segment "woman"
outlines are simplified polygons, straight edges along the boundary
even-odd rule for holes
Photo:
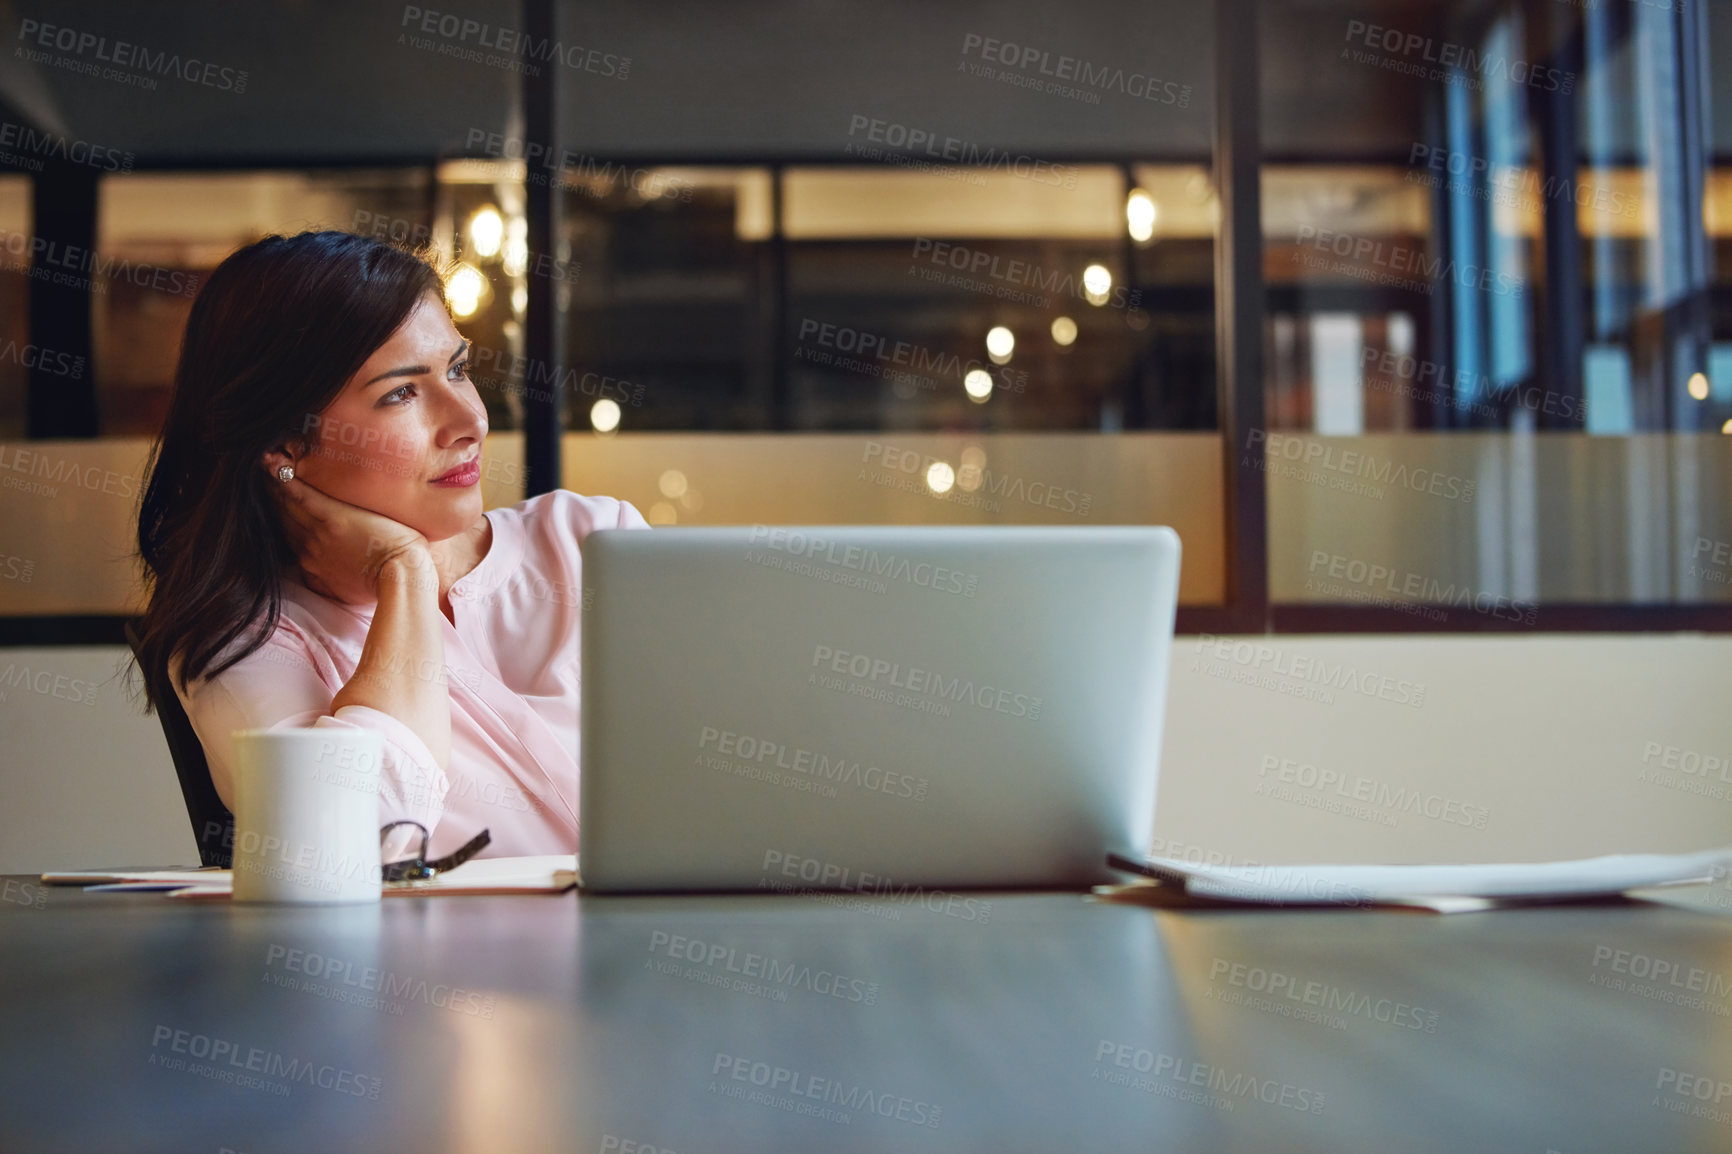
[[[172,683],[202,743],[218,795],[233,809],[232,731],[253,728],[369,729],[381,733],[385,751],[379,821],[416,820],[432,831],[428,856],[449,854],[487,827],[490,855],[576,853],[580,540],[594,529],[649,528],[631,504],[559,490],[483,515],[479,478],[488,417],[467,374],[468,346],[447,315],[438,274],[422,259],[375,241],[335,231],[266,238],[233,254],[214,271],[190,311],[167,424],[153,454],[137,532],[151,594],[137,647],[148,693]]]

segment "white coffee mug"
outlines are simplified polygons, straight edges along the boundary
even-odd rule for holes
[[[319,728],[236,731],[232,736],[235,759],[235,831],[233,861],[233,900],[240,902],[342,903],[378,902],[381,894],[379,790],[383,751],[382,736],[373,730]]]

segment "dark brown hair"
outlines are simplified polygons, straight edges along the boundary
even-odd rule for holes
[[[427,294],[441,295],[440,276],[424,258],[378,241],[333,230],[264,238],[231,254],[212,274],[192,304],[165,426],[151,452],[138,521],[138,548],[150,601],[139,626],[138,659],[150,708],[168,688],[170,661],[180,657],[182,684],[221,672],[261,647],[277,626],[281,607],[280,574],[296,560],[285,536],[262,456],[270,449],[301,438],[373,352],[386,342]]]

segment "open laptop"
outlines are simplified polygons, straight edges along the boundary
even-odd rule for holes
[[[932,888],[1058,886],[1120,880],[1105,864],[1108,851],[1146,856],[1151,836],[1180,564],[1179,536],[1165,527],[756,527],[591,533],[581,545],[585,586],[581,694],[580,876],[587,891],[838,890],[870,894]]]

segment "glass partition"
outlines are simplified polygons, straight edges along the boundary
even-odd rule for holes
[[[1282,62],[1267,74],[1263,95],[1282,160],[1264,169],[1267,428],[1247,430],[1236,450],[1261,460],[1268,493],[1270,598],[1276,604],[1397,608],[1423,624],[1479,614],[1531,626],[1551,603],[1629,605],[1726,601],[1732,458],[1732,348],[1713,341],[1721,322],[1713,248],[1728,225],[1719,176],[1704,169],[1709,79],[1696,62],[1709,21],[1724,21],[1724,6],[1506,4],[1377,9],[1325,4],[1305,23],[1280,6],[1265,6],[1264,50]],[[1368,122],[1343,94],[1385,107],[1374,136],[1329,140],[1328,127]],[[1319,81],[1295,83],[1310,68]]]
[[[1220,605],[1224,595],[1226,513],[1217,405],[1214,245],[1218,223],[1209,163],[1213,110],[1212,14],[1207,5],[1162,2],[1135,9],[1084,4],[1055,25],[1036,4],[1005,4],[988,19],[962,11],[871,6],[810,10],[777,23],[775,67],[740,70],[767,34],[721,10],[692,9],[683,37],[662,36],[651,14],[625,2],[562,7],[562,29],[630,64],[628,77],[591,72],[564,78],[557,160],[565,243],[584,273],[562,296],[568,380],[564,484],[629,497],[661,526],[815,522],[1003,524],[1167,523],[1178,527],[1185,545],[1184,602]]]
[[[1732,242],[1732,89],[1711,66],[1732,51],[1732,7],[1714,3],[1257,3],[1258,59],[1226,92],[1259,97],[1264,416],[1221,407],[1220,341],[1246,353],[1216,305],[1222,267],[1219,163],[1217,109],[1215,4],[1074,5],[1061,23],[1031,0],[975,11],[872,6],[739,12],[691,8],[678,38],[640,5],[555,4],[553,32],[585,53],[534,65],[466,53],[461,30],[399,40],[400,16],[356,16],[335,46],[312,9],[276,2],[181,31],[185,45],[248,77],[244,97],[170,86],[125,102],[72,68],[19,66],[79,131],[76,141],[16,113],[0,189],[0,422],[7,553],[55,582],[0,581],[0,613],[114,614],[131,602],[122,495],[163,415],[180,335],[196,287],[226,253],[266,232],[332,226],[427,248],[439,259],[493,429],[489,502],[530,492],[520,435],[545,392],[563,396],[564,485],[631,498],[660,526],[822,521],[988,524],[1172,523],[1186,541],[1182,600],[1243,628],[1445,629],[1545,625],[1551,605],[1591,628],[1619,628],[1652,609],[1682,627],[1719,628],[1731,597],[1732,296],[1717,256]],[[38,259],[50,241],[91,258],[76,284],[47,284]],[[270,60],[318,44],[327,83],[309,88]],[[528,329],[546,304],[560,349],[532,355]],[[90,27],[124,39],[150,18],[116,9]],[[103,546],[63,556],[56,544],[83,527]],[[554,188],[544,252],[534,192]],[[116,165],[56,163],[100,148]],[[519,7],[489,0],[476,11],[515,20]]]

